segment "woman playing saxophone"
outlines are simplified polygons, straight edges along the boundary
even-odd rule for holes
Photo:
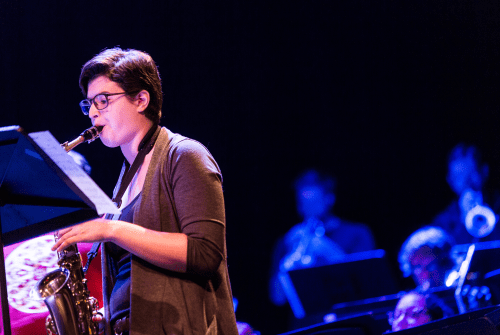
[[[52,250],[62,251],[70,245],[80,242],[102,242],[103,286],[105,324],[107,333],[136,334],[238,334],[233,310],[231,289],[227,270],[225,238],[225,215],[221,172],[213,157],[203,145],[160,126],[162,95],[160,77],[155,63],[149,54],[135,50],[115,48],[102,51],[84,65],[80,77],[80,86],[86,98],[80,103],[83,113],[89,116],[93,126],[103,127],[99,137],[104,145],[111,148],[120,147],[125,159],[114,196],[123,214],[109,219],[99,218],[59,231],[59,238]]]

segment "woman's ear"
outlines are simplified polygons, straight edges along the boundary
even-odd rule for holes
[[[137,105],[139,113],[140,112],[144,112],[147,107],[148,107],[150,99],[150,95],[148,91],[144,90],[140,91],[135,97],[135,101]]]

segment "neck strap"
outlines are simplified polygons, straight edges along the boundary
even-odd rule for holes
[[[129,185],[138,169],[142,164],[146,155],[151,151],[155,143],[160,131],[161,127],[155,123],[153,126],[144,137],[139,145],[139,151],[131,167],[127,160],[125,160],[125,170],[120,186],[119,190],[115,196],[112,200],[119,208],[121,205],[122,197],[125,191]]]
[[[121,205],[122,197],[126,189],[132,180],[139,167],[142,165],[145,157],[152,149],[160,132],[161,128],[158,124],[154,124],[142,140],[138,147],[139,151],[131,167],[127,160],[125,160],[125,169],[126,169],[121,182],[119,191],[112,200],[119,208]],[[90,250],[87,254],[87,261],[82,272],[86,273],[91,262],[97,254],[101,243],[99,242],[94,242]],[[108,214],[104,217],[111,219],[113,215]]]

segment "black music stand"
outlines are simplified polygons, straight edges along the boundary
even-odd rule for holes
[[[313,315],[319,313],[329,313],[333,305],[383,296],[399,292],[399,286],[391,270],[384,250],[379,249],[346,255],[342,262],[314,267],[290,270],[279,275],[280,281],[291,308],[296,318],[301,319],[308,315]]]
[[[11,335],[11,330],[4,256],[3,247],[75,224],[95,218],[109,211],[119,212],[109,198],[73,160],[64,150],[49,132],[41,132],[28,134],[19,126],[0,127],[0,258],[2,262],[0,266],[0,286],[2,317],[5,335]]]

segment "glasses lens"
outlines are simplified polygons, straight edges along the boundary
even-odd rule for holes
[[[81,109],[85,116],[89,114],[91,104],[89,100],[85,99],[87,100],[82,100],[79,105],[80,105]]]
[[[107,107],[108,103],[108,101],[107,96],[103,94],[99,94],[94,98],[94,102],[97,109],[100,110],[101,110]]]

